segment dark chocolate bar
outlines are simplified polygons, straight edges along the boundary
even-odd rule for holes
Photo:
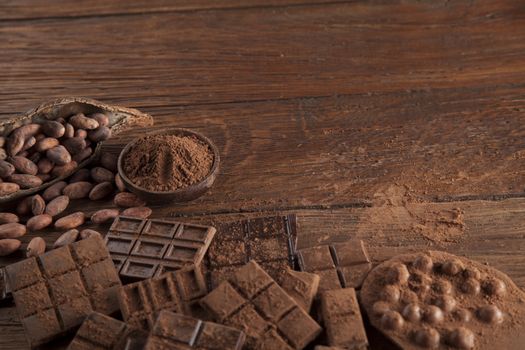
[[[201,299],[202,306],[210,312],[212,316],[217,322],[241,329],[247,334],[246,349],[283,349],[287,350],[302,349],[315,339],[321,331],[320,327],[255,261],[251,261],[236,271],[229,280],[221,283],[217,288]]]
[[[210,322],[205,322],[198,319],[164,310],[160,312],[150,335],[147,340],[144,350],[169,350],[173,349],[202,350],[241,350],[243,346],[245,338],[245,334],[241,331],[237,329],[219,324]]]
[[[85,319],[74,338],[66,350],[123,350],[142,349],[147,336],[146,332],[134,329],[124,322],[115,319],[99,313],[94,312]]]
[[[303,271],[314,273],[320,275],[320,282],[319,291],[343,288],[359,288],[372,266],[365,247],[361,240],[351,240],[343,243],[336,243],[329,245],[323,245],[299,250],[297,254],[299,267]]]
[[[332,346],[339,346],[344,348],[364,350],[368,348],[368,341],[358,303],[356,296],[355,289],[351,288],[339,289],[326,291],[321,294],[321,313],[328,339],[328,343]]]
[[[222,281],[227,280],[234,270],[252,260],[257,261],[275,280],[280,280],[280,274],[294,265],[297,238],[295,214],[286,216],[277,216],[256,218],[221,224],[217,226],[217,234],[210,246],[204,266],[207,282],[210,289],[215,288]]]
[[[21,322],[25,330],[30,346],[34,347],[47,342],[73,329],[81,324],[86,316],[95,311],[105,314],[111,314],[118,311],[117,292],[121,285],[119,278],[102,239],[98,237],[93,237],[53,250],[39,256],[26,259],[6,267],[6,271]]]
[[[290,269],[286,269],[283,274],[279,283],[279,284],[286,292],[289,295],[306,311],[309,312],[313,301],[317,295],[320,279],[318,275],[312,273],[296,271]]]
[[[125,321],[134,327],[145,330],[152,329],[159,312],[164,309],[192,316],[200,316],[199,311],[198,300],[208,292],[204,280],[204,278],[199,268],[192,266],[172,272],[167,273],[160,277],[146,280],[126,285],[122,287],[119,293],[118,298],[123,317]]]
[[[164,220],[145,220],[131,217],[119,216],[114,221],[105,239],[108,249],[121,277],[135,281],[160,276],[164,273],[177,270],[185,266],[196,265],[200,264],[215,234],[215,228],[207,226],[197,225]]]

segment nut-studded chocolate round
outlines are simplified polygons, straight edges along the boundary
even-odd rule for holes
[[[369,273],[361,288],[361,302],[372,324],[403,349],[482,349],[503,349],[522,350],[525,338],[525,294],[503,273],[490,267],[465,258],[443,252],[429,251],[423,253],[400,255],[379,265]]]

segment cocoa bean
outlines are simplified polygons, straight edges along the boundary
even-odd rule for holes
[[[55,242],[53,245],[54,250],[55,249],[73,243],[76,241],[79,235],[79,231],[76,229],[70,229],[62,234]]]
[[[18,172],[24,174],[35,175],[38,173],[38,169],[37,165],[28,159],[24,157],[18,156],[13,156],[15,157],[8,158],[8,160],[14,167]]]
[[[71,173],[73,171],[78,167],[78,163],[74,160],[64,165],[58,166],[59,165],[54,166],[53,170],[52,170],[51,174],[56,177],[61,177]]]
[[[118,160],[118,156],[114,154],[107,152],[102,152],[100,156],[100,164],[105,168],[113,172],[114,173],[116,173],[118,169],[117,166]]]
[[[30,188],[38,187],[38,186],[42,185],[43,181],[38,177],[33,175],[25,174],[13,174],[8,178],[10,182],[18,184],[20,187],[25,189]]]
[[[59,140],[55,138],[48,137],[38,141],[35,146],[35,150],[39,152],[44,152],[57,146],[60,144]]]
[[[75,130],[75,138],[79,138],[86,139],[87,135],[87,131],[83,129],[79,129]]]
[[[91,147],[86,147],[80,152],[74,156],[73,155],[73,160],[80,164],[83,161],[88,158],[92,155],[93,151]]]
[[[102,235],[97,231],[90,229],[85,229],[81,231],[80,230],[80,235],[81,239],[86,239],[95,236],[102,237]]]
[[[115,179],[115,183],[117,187],[117,188],[120,192],[124,192],[126,191],[126,187],[120,175],[118,174],[116,174]]]
[[[78,137],[72,137],[74,138],[70,138],[63,141],[63,145],[71,155],[73,155],[77,154],[83,150],[86,146],[86,142],[84,138]]]
[[[16,155],[23,157],[27,157],[29,156],[29,152],[27,151],[22,151],[20,152]]]
[[[0,213],[0,224],[11,223],[18,223],[19,221],[19,219],[17,215],[12,213]]]
[[[107,182],[113,182],[115,176],[113,172],[102,167],[95,167],[91,169],[91,177],[94,181],[98,183]]]
[[[102,113],[95,113],[89,116],[95,120],[99,123],[99,126],[108,126],[109,124],[109,120],[108,116]]]
[[[71,162],[72,159],[70,154],[64,146],[60,145],[52,148],[46,151],[46,156],[53,162],[58,165],[64,165],[70,162]]]
[[[52,185],[45,190],[42,195],[45,201],[49,201],[48,202],[62,194],[62,190],[68,185],[65,181],[60,181]]]
[[[64,195],[55,198],[48,203],[45,210],[45,213],[48,214],[53,217],[58,215],[62,213],[68,206],[70,201],[68,196]]]
[[[0,256],[6,256],[14,252],[20,248],[21,243],[19,240],[13,239],[3,239],[1,240],[0,241]]]
[[[53,220],[51,215],[47,214],[39,214],[41,215],[34,216],[29,219],[28,220],[26,224],[27,228],[28,229],[33,232],[41,230],[51,225],[52,221]]]
[[[123,216],[134,217],[143,219],[147,219],[152,213],[152,210],[148,207],[143,207],[133,207],[125,209],[122,213]]]
[[[78,129],[82,129],[91,130],[95,129],[99,127],[99,124],[95,119],[89,118],[85,116],[81,113],[79,113],[69,118],[68,122],[75,128]]]
[[[7,182],[4,182],[0,183],[0,197],[6,196],[16,192],[20,190],[20,186],[18,184],[14,183]]]
[[[27,215],[31,213],[32,205],[32,196],[31,196],[23,198],[17,205],[16,210],[16,211],[18,215],[23,216]]]
[[[32,136],[33,137],[29,137],[25,142],[24,145],[21,150],[21,152],[24,151],[28,150],[35,145],[36,141],[36,138]]]
[[[62,193],[67,196],[71,199],[79,199],[86,198],[88,197],[90,192],[94,185],[90,183],[85,181],[79,181],[81,182],[76,182],[68,185],[63,189]]]
[[[71,124],[67,123],[65,125],[65,132],[63,136],[64,138],[65,139],[74,137],[75,130],[74,128]]]
[[[13,174],[15,171],[15,167],[10,163],[4,160],[0,160],[0,177],[2,178],[6,178]]]
[[[6,138],[2,136],[0,136],[0,147],[4,147],[5,146]]]
[[[73,183],[83,181],[89,181],[90,179],[90,170],[85,168],[81,168],[83,169],[80,169],[74,174],[72,176],[69,180],[69,183]]]
[[[36,151],[34,151],[30,156],[29,154],[28,159],[34,163],[36,164],[41,160],[42,154]]]
[[[43,133],[50,137],[57,138],[59,138],[63,136],[65,132],[65,126],[59,122],[57,121],[53,121],[49,120],[51,121],[47,121],[42,124],[42,129]]]
[[[46,249],[46,244],[43,238],[41,237],[34,237],[29,243],[26,248],[26,257],[35,257],[40,255],[44,253]]]
[[[114,188],[111,182],[103,182],[94,186],[90,192],[89,195],[90,200],[96,201],[107,197],[113,193],[114,189]]]
[[[100,127],[94,130],[88,132],[88,137],[91,141],[96,142],[101,142],[106,140],[110,138],[111,136],[111,129],[107,127],[103,126]]]
[[[52,178],[51,174],[37,174],[36,176],[41,179],[43,183],[47,182],[48,181]]]
[[[37,142],[47,137],[46,136],[46,135],[42,133],[40,133],[36,135],[35,134],[35,138]]]
[[[55,228],[60,229],[70,229],[75,228],[81,225],[85,222],[85,214],[82,212],[76,212],[74,213],[66,216],[59,219],[55,222]]]
[[[138,198],[135,194],[128,192],[120,192],[115,196],[114,201],[115,205],[122,207],[128,208],[131,207],[140,207],[145,205],[146,203],[142,200]]]
[[[25,226],[19,223],[6,223],[8,224],[4,224],[0,225],[0,239],[9,238],[17,238],[22,236],[26,234],[27,231]]]
[[[6,149],[8,154],[12,156],[16,155],[21,151],[27,139],[35,135],[40,131],[41,125],[39,124],[27,124],[16,129],[12,131],[7,141]]]
[[[117,209],[101,209],[103,210],[99,210],[92,214],[91,219],[92,222],[96,224],[100,224],[105,223],[111,220],[114,220],[119,214],[119,210]]]
[[[5,149],[4,148],[0,148],[0,160],[5,160],[7,157],[7,153]]]
[[[39,160],[37,165],[38,169],[38,173],[45,174],[49,174],[52,170],[54,166],[54,164],[47,158],[43,158],[40,161]]]
[[[31,206],[33,215],[40,215],[44,213],[46,206],[46,204],[44,200],[40,195],[37,194],[32,197]]]

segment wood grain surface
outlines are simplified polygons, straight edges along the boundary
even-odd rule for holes
[[[107,1],[93,0],[78,2],[58,1],[10,0],[0,2],[0,118],[12,117],[50,99],[65,96],[85,96],[140,109],[154,116],[156,129],[185,126],[202,132],[216,143],[221,153],[221,171],[211,192],[191,203],[154,207],[154,217],[169,217],[184,221],[209,223],[276,213],[298,213],[299,248],[357,237],[365,240],[376,263],[398,253],[426,249],[441,249],[484,262],[509,274],[520,287],[525,289],[525,128],[522,117],[525,110],[525,3],[518,1],[345,1],[297,0],[275,1]],[[27,349],[24,334],[11,302],[0,304],[0,349]],[[113,205],[110,201],[75,201],[68,211],[85,210],[87,214]],[[145,130],[135,130],[109,141],[105,148],[115,153]],[[42,233],[50,248],[60,233],[48,229]],[[2,266],[24,258],[22,252],[0,260]],[[24,247],[35,234],[23,236]],[[108,226],[92,227],[104,231]]]

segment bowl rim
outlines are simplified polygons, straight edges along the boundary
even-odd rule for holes
[[[202,185],[211,177],[215,176],[218,170],[220,161],[220,155],[217,146],[207,137],[201,133],[191,129],[185,128],[178,128],[167,128],[160,130],[147,131],[145,135],[137,138],[131,141],[123,148],[118,157],[117,166],[118,174],[126,184],[140,191],[157,195],[174,195],[184,193]],[[128,153],[130,148],[140,140],[148,136],[163,135],[181,135],[191,135],[206,143],[210,148],[214,156],[214,160],[211,168],[208,174],[203,179],[198,182],[182,188],[172,191],[154,191],[146,189],[134,183],[128,178],[123,169],[122,166],[124,155]]]

